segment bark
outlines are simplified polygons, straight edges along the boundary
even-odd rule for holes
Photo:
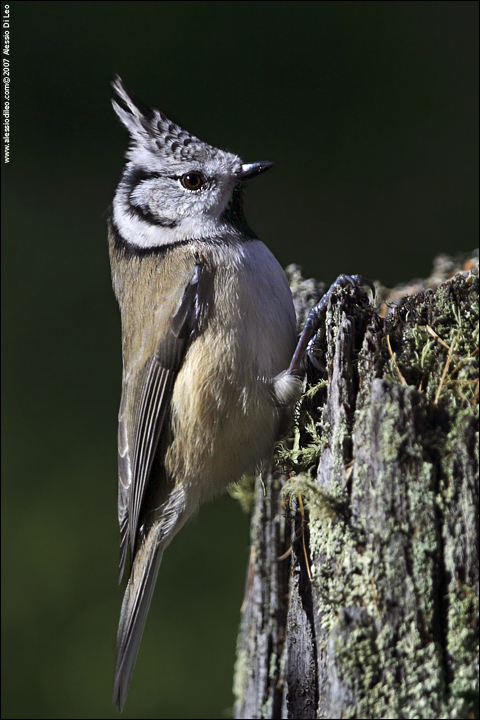
[[[256,481],[251,530],[252,549],[235,671],[235,718],[478,718],[478,269],[471,257],[461,269],[449,258],[437,259],[434,276],[391,292],[379,287],[381,308],[373,309],[370,298],[362,288],[345,288],[332,295],[315,366],[308,362],[306,389],[296,408],[293,439],[278,448],[276,469]],[[300,321],[321,290],[313,280],[303,280],[297,267],[291,267],[289,274]]]

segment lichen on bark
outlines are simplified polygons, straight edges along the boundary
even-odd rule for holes
[[[474,269],[439,278],[409,284],[410,293],[378,291],[382,300],[395,302],[376,311],[360,288],[339,290],[330,302],[316,367],[309,364],[306,389],[296,409],[294,439],[277,453],[286,476],[277,474],[271,496],[276,512],[255,511],[252,529],[254,559],[250,567],[251,589],[257,579],[269,586],[271,577],[283,577],[281,600],[275,607],[275,593],[262,608],[251,590],[239,638],[241,665],[249,667],[249,683],[237,676],[235,717],[400,717],[478,717],[478,532],[478,270]],[[269,662],[244,650],[256,632],[262,633],[262,613],[275,617],[277,636],[269,639],[278,661],[269,676],[269,692],[257,682],[257,666]],[[300,318],[317,298],[319,287],[312,281],[304,281],[296,268],[289,272]],[[262,555],[269,522],[283,514],[285,536],[279,535],[277,547],[269,549],[269,561]],[[244,698],[248,687],[265,700],[256,706]]]

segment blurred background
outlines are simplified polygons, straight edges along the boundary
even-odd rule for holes
[[[111,288],[106,239],[108,209],[122,168],[127,137],[110,107],[110,79],[117,72],[137,95],[204,140],[239,154],[246,161],[273,159],[278,166],[248,187],[247,214],[250,224],[284,264],[299,262],[310,276],[329,282],[342,272],[360,273],[389,285],[428,275],[434,255],[469,250],[477,244],[478,153],[477,132],[478,4],[470,2],[32,2],[10,3],[11,71],[11,162],[2,168],[3,420],[3,663],[2,718],[117,718],[111,699],[115,640],[122,591],[117,585],[118,534],[116,512],[116,415],[121,392],[120,320]],[[227,496],[202,509],[197,520],[181,532],[166,552],[124,716],[128,718],[225,718],[231,716],[234,652],[248,560],[249,521],[234,501]]]

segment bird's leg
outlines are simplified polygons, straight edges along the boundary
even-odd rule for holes
[[[371,281],[359,274],[351,275],[341,274],[335,281],[314,307],[310,311],[308,315],[287,372],[292,375],[298,374],[299,368],[310,343],[324,321],[329,299],[335,291],[349,284],[356,285],[367,285],[371,290],[375,298],[375,288]]]

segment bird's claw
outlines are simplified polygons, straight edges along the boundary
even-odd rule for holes
[[[313,356],[314,337],[318,331],[324,319],[329,300],[332,294],[337,290],[344,287],[348,284],[355,286],[367,286],[372,291],[373,299],[375,299],[375,286],[370,280],[359,274],[350,275],[342,274],[335,281],[325,293],[314,307],[310,311],[307,317],[288,370],[289,373],[294,374],[298,372],[301,362],[305,354],[306,354],[317,369],[321,367],[317,360]]]

